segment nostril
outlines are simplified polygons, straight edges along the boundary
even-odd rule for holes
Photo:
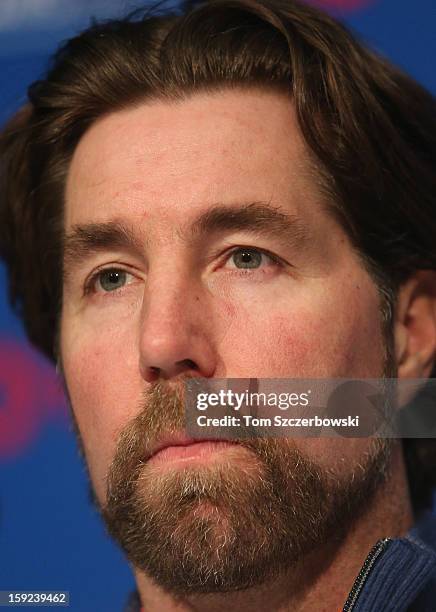
[[[190,359],[187,359],[182,362],[182,363],[188,367],[188,368],[193,369],[198,369],[197,365],[194,361]]]
[[[198,372],[199,368],[195,361],[188,359],[184,359],[175,363],[173,367],[165,368],[167,367],[149,366],[147,367],[148,377],[156,378],[163,377],[171,377],[178,374],[182,371],[189,370],[194,370]]]

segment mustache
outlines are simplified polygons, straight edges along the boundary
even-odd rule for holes
[[[188,435],[186,428],[185,399],[185,388],[184,381],[169,382],[161,380],[153,383],[145,390],[141,398],[138,413],[120,433],[113,463],[135,472],[142,468],[162,440],[172,436]],[[254,428],[248,425],[240,428],[242,436],[228,438],[229,441],[239,444],[256,455],[264,463],[270,463],[273,455],[277,455],[283,448],[284,440],[257,437],[253,434]],[[296,452],[296,447],[288,439],[287,444],[288,453],[292,448]],[[219,440],[226,440],[221,435]]]

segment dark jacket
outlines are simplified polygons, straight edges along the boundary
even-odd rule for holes
[[[387,538],[376,543],[368,555],[344,605],[344,612],[436,612],[436,516],[428,511],[416,524],[405,537],[393,539]],[[140,608],[139,596],[136,591],[130,597],[123,612],[139,612]]]

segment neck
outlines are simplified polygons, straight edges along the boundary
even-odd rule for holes
[[[355,522],[341,541],[326,542],[324,546],[308,555],[296,566],[271,583],[239,592],[176,597],[162,590],[149,576],[137,571],[135,575],[142,604],[145,612],[157,612],[164,609],[168,612],[217,612],[223,609],[235,609],[241,612],[259,612],[267,609],[271,612],[309,612],[314,610],[329,611],[342,608],[357,575],[369,551],[377,540],[387,537],[402,537],[413,525],[413,513],[411,507],[401,444],[394,445],[388,477],[376,494],[370,506]]]

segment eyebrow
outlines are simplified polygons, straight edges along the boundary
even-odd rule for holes
[[[115,221],[106,222],[79,224],[74,225],[69,233],[63,235],[62,240],[63,268],[63,282],[67,281],[72,271],[78,267],[89,258],[98,253],[113,249],[127,250],[131,252],[139,252],[143,247],[143,241],[140,241],[131,227],[121,221],[113,220]]]
[[[202,236],[211,234],[215,232],[234,231],[245,231],[255,234],[271,236],[289,243],[290,241],[302,243],[310,238],[308,228],[299,217],[267,202],[252,202],[237,207],[231,206],[215,206],[201,214],[194,222],[190,231],[192,236]]]
[[[285,246],[305,247],[310,242],[312,234],[300,218],[266,202],[252,202],[237,206],[217,205],[199,215],[188,229],[179,229],[177,233],[182,240],[191,243],[197,239],[207,237],[212,234],[230,231],[244,231],[260,236],[267,236],[276,238]],[[146,241],[138,236],[133,226],[119,220],[105,222],[78,224],[74,225],[68,234],[64,234],[62,240],[63,264],[63,276],[65,281],[71,272],[86,260],[99,252],[120,249],[136,254],[142,252]]]

